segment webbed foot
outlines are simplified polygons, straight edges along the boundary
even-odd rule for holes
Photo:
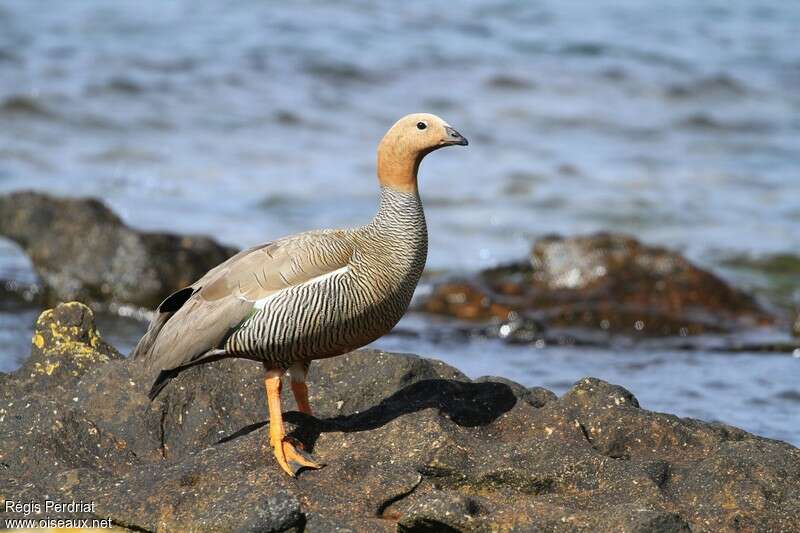
[[[325,464],[320,464],[314,461],[311,455],[304,451],[301,443],[290,437],[285,436],[280,439],[274,438],[272,444],[273,450],[276,460],[283,470],[292,477],[296,477],[299,471],[304,468],[315,469],[321,469]]]

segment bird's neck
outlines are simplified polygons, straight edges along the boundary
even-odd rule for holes
[[[387,186],[382,186],[379,203],[378,210],[370,226],[380,230],[393,232],[410,237],[422,230],[426,230],[423,207],[417,190],[406,192]]]
[[[380,185],[385,188],[390,188],[400,192],[411,193],[417,193],[417,173],[423,154],[414,154],[407,151],[402,143],[389,142],[385,139],[379,144],[377,155],[377,172]]]
[[[387,187],[382,187],[378,212],[368,226],[364,228],[362,252],[367,261],[372,282],[381,284],[385,289],[392,293],[402,288],[410,300],[413,290],[422,274],[426,262],[428,246],[427,228],[421,201],[417,192],[403,192]]]
[[[371,223],[364,229],[367,240],[372,243],[371,252],[382,260],[391,262],[391,270],[407,281],[412,280],[415,284],[422,272],[427,254],[427,228],[421,201],[417,186],[417,173],[421,159],[425,154],[412,154],[402,142],[396,142],[387,135],[378,147],[377,169],[381,190],[378,211]]]
[[[371,223],[362,229],[365,240],[373,244],[373,252],[382,257],[391,257],[395,267],[402,270],[419,267],[420,272],[424,266],[428,243],[426,222],[421,200],[416,190],[412,192],[402,192],[387,186],[382,186],[378,211]]]

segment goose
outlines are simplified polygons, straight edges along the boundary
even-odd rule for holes
[[[278,465],[291,477],[304,468],[322,468],[303,448],[301,443],[286,436],[280,404],[281,379],[288,369],[293,394],[299,410],[311,416],[306,379],[310,361],[342,355],[365,345],[388,333],[406,312],[426,261],[428,244],[427,229],[417,181],[419,164],[426,155],[445,146],[469,144],[466,138],[439,117],[425,112],[404,116],[391,127],[377,146],[377,167],[380,195],[377,212],[369,223],[359,228],[314,230],[288,236],[244,250],[215,267],[192,284],[173,293],[158,306],[147,330],[131,354],[154,379],[149,394],[151,402],[182,369],[223,358],[245,358],[263,363],[269,422],[270,445]]]

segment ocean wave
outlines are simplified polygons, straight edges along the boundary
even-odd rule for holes
[[[530,80],[511,74],[497,74],[486,80],[485,85],[490,88],[499,90],[518,91],[528,91],[536,88],[536,84]]]
[[[22,58],[17,54],[10,50],[5,49],[0,47],[0,63],[4,63],[22,64]]]
[[[97,84],[90,86],[87,92],[91,94],[114,93],[126,95],[137,95],[145,92],[146,88],[144,85],[126,76],[121,76],[117,77],[113,77],[101,84]]]
[[[40,98],[20,94],[12,95],[0,101],[0,115],[15,117],[44,118],[51,118],[58,115],[44,104]]]
[[[31,166],[41,171],[51,171],[55,168],[44,159],[38,156],[29,150],[5,148],[0,148],[0,161],[7,161],[11,160],[20,162]]]
[[[200,63],[193,58],[189,57],[163,58],[155,58],[143,56],[139,56],[131,59],[130,64],[135,67],[148,71],[166,74],[185,73],[195,70]]]
[[[665,88],[665,94],[669,98],[678,100],[700,98],[732,98],[745,96],[750,92],[748,87],[741,81],[725,73],[703,78],[683,83],[678,83],[672,84]]]
[[[85,157],[84,159],[90,162],[103,163],[117,163],[124,162],[145,164],[146,163],[158,163],[164,160],[162,156],[156,153],[148,151],[136,149],[124,146],[117,146]]]
[[[677,121],[675,125],[681,128],[699,131],[714,132],[758,133],[766,133],[773,130],[774,126],[765,120],[751,119],[726,120],[705,112],[695,112]]]
[[[338,83],[347,82],[363,83],[379,81],[375,75],[360,67],[352,63],[337,61],[325,61],[316,58],[306,60],[303,66],[303,70],[307,73],[317,78]]]

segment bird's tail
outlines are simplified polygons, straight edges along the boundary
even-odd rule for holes
[[[163,326],[172,315],[172,313],[158,313],[152,320],[148,327],[147,331],[139,341],[131,353],[130,357],[135,360],[142,361],[146,359],[152,348]]]
[[[230,356],[224,349],[214,349],[206,352],[195,360],[185,365],[180,366],[173,369],[161,370],[154,382],[148,394],[149,399],[153,401],[167,384],[181,372],[191,367],[201,364],[210,363]]]
[[[153,401],[167,384],[181,372],[182,368],[175,368],[177,369],[166,370],[162,370],[157,377],[148,394],[150,401]]]
[[[151,321],[145,334],[137,344],[131,354],[131,358],[136,359],[145,358],[150,352],[159,334],[166,323],[179,308],[194,294],[195,290],[193,287],[186,287],[175,292],[169,296],[157,307],[155,315]]]

